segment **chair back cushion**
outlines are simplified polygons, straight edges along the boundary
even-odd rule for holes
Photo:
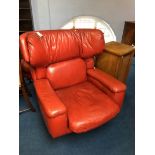
[[[46,67],[51,64],[76,58],[90,58],[97,54],[101,53],[103,51],[104,47],[104,39],[103,34],[100,30],[94,29],[74,29],[70,30],[54,30],[34,31],[25,33],[20,36],[20,46],[21,52],[25,61],[29,62],[33,67]]]
[[[56,89],[62,88],[74,85],[75,84],[82,82],[86,80],[86,66],[85,62],[81,59],[79,58],[75,58],[77,59],[74,59],[57,63],[49,65],[47,69],[46,76],[53,88]]]

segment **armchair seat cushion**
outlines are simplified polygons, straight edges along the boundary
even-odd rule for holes
[[[108,121],[114,117],[119,113],[120,109],[118,105],[109,97],[100,90],[94,85],[91,83],[87,81],[81,83],[70,87],[57,90],[56,92],[60,99],[64,104],[66,106],[68,115],[69,123],[69,127],[73,132],[78,133],[85,132],[101,125]]]

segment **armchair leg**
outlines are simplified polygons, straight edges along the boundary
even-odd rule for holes
[[[27,104],[29,108],[27,109],[20,110],[19,114],[20,113],[25,112],[25,111],[30,110],[33,112],[35,112],[35,109],[32,104],[29,98],[29,95],[28,90],[26,86],[22,72],[22,69],[19,61],[19,71],[20,79],[20,83],[19,87],[21,91],[22,96],[23,94],[24,99]]]
[[[24,98],[24,99],[27,104],[29,108],[22,110],[19,111],[19,113],[20,113],[30,110],[33,112],[35,112],[36,111],[32,104],[26,91],[26,89],[24,85],[22,86],[21,87],[22,94]]]

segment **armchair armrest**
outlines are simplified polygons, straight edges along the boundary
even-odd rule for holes
[[[88,69],[87,72],[88,76],[88,80],[98,87],[100,89],[103,91],[116,102],[119,106],[121,108],[124,98],[125,95],[126,85],[114,78],[110,75],[109,75],[102,71],[98,69]]]
[[[106,73],[100,70],[95,68],[96,69],[89,69],[87,70],[87,74],[91,77],[95,79],[101,83],[107,88],[111,91],[115,93],[121,92],[126,90],[126,85],[114,78],[110,75],[109,75]]]
[[[46,115],[49,117],[56,117],[56,116],[64,114],[66,112],[66,108],[65,106],[58,97],[47,79],[39,79],[41,80],[36,80],[35,79],[34,84],[36,91],[38,97],[41,105],[43,109],[44,110]]]

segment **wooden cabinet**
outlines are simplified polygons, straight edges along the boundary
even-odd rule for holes
[[[133,21],[134,22],[130,21],[125,21],[123,33],[122,37],[122,41],[120,42],[130,45],[135,45],[135,22]]]
[[[131,62],[132,58],[134,54],[134,48],[132,46],[116,42],[110,42],[106,44],[104,52],[96,58],[95,66],[100,69],[107,73],[112,75],[112,76],[125,83],[125,82],[127,78]]]

